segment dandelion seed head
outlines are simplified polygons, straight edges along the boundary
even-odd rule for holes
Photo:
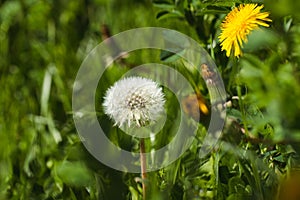
[[[221,43],[222,51],[226,49],[226,55],[228,58],[233,51],[235,57],[239,57],[242,53],[241,48],[243,47],[243,43],[247,43],[247,36],[254,30],[262,26],[268,27],[269,25],[266,23],[273,21],[268,18],[269,14],[268,12],[260,12],[264,5],[259,6],[256,4],[242,4],[233,9],[226,17],[221,26],[221,33],[219,37]]]
[[[159,116],[164,109],[164,105],[165,101],[163,93],[161,88],[152,80],[140,77],[129,77],[118,81],[111,87],[107,91],[104,98],[104,111],[109,117],[115,121],[115,125],[122,126],[125,124],[129,127],[133,124],[139,127],[155,121]]]

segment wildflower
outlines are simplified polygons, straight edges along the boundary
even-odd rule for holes
[[[241,49],[243,42],[246,43],[247,41],[247,37],[253,30],[257,29],[259,25],[267,27],[270,26],[265,22],[269,22],[273,21],[268,18],[269,14],[268,12],[260,12],[264,5],[259,6],[256,4],[241,4],[240,6],[233,9],[226,17],[221,26],[221,33],[219,37],[220,43],[221,41],[222,51],[226,49],[226,56],[230,56],[231,52],[234,52],[234,56],[238,57],[242,54]]]
[[[111,118],[115,121],[115,125],[123,126],[124,123],[127,123],[129,128],[132,122],[139,127],[143,126],[156,120],[164,108],[163,108],[165,101],[164,96],[160,87],[152,80],[140,77],[130,77],[121,80],[117,82],[111,87],[110,87],[106,93],[103,104],[105,113]]]

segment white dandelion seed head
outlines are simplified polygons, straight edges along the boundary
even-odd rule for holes
[[[103,104],[104,108],[104,112],[111,118],[115,121],[115,125],[122,126],[125,124],[129,127],[133,124],[139,127],[144,126],[149,123],[155,122],[164,108],[165,99],[162,90],[157,83],[149,79],[144,78],[140,77],[129,77],[118,81],[111,87],[107,91],[105,95]]]

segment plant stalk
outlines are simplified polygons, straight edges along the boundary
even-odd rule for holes
[[[145,143],[144,138],[141,138],[140,141],[140,152],[141,168],[142,183],[143,195],[143,200],[146,200],[146,181],[147,175],[146,168],[146,164],[145,147]]]

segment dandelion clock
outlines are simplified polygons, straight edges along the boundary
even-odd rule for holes
[[[159,85],[152,80],[140,77],[129,77],[118,81],[111,87],[107,91],[104,98],[104,112],[116,123],[113,125],[118,125],[120,128],[126,125],[129,130],[134,130],[131,128],[136,128],[137,132],[146,125],[150,124],[155,123],[158,118],[164,109],[164,105],[165,101],[163,92]],[[145,182],[146,178],[146,168],[145,145],[144,138],[140,138],[140,150],[141,170],[142,174],[143,196],[145,200],[146,194],[146,186]]]
[[[112,87],[108,89],[105,95],[103,104],[105,113],[112,119],[114,120],[115,124],[121,127],[125,125],[128,127],[142,127],[150,123],[154,123],[158,118],[163,111],[165,99],[161,88],[152,80],[140,77],[130,77],[121,80],[115,83]]]

